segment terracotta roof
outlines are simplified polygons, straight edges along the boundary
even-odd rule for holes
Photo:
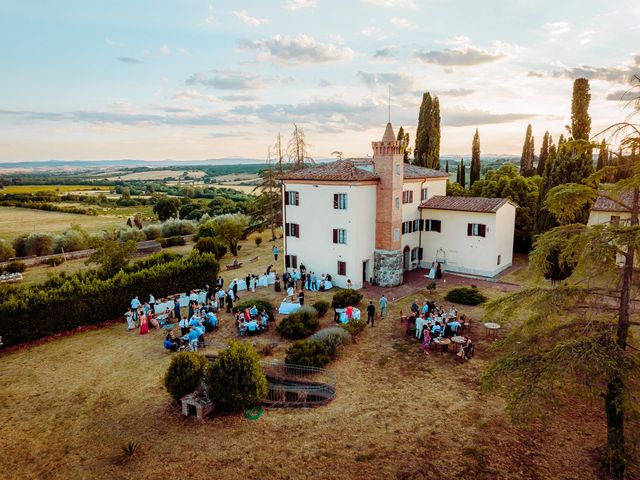
[[[396,141],[396,138],[391,123],[387,123],[386,127],[385,132],[382,139],[383,142],[391,142]]]
[[[628,191],[618,192],[614,194],[613,192],[599,191],[596,201],[591,208],[591,210],[598,211],[625,212],[629,212],[629,209],[602,195],[604,195],[613,198],[627,205],[632,205],[633,201],[633,192],[629,189]]]
[[[472,212],[491,213],[497,212],[499,208],[508,203],[515,204],[508,199],[500,198],[468,197],[440,196],[434,196],[420,204],[419,208],[446,210],[468,211]]]
[[[446,178],[450,175],[448,173],[433,169],[427,168],[422,167],[404,163],[404,178],[434,178],[439,177]]]
[[[346,160],[338,160],[338,161],[306,168],[299,170],[286,172],[279,178],[283,180],[316,180],[320,181],[324,180],[329,181],[358,181],[379,180],[378,176],[361,168],[356,167],[353,162]]]

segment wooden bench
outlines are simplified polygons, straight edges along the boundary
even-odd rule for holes
[[[234,264],[226,265],[226,269],[227,271],[230,270],[238,269],[242,267],[242,263],[236,263],[238,264]]]
[[[250,263],[254,263],[254,262],[258,261],[259,257],[257,256],[254,257],[249,260]]]

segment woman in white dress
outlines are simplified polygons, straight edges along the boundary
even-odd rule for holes
[[[436,271],[436,266],[435,262],[432,262],[432,263],[428,276],[429,279],[435,279]]]

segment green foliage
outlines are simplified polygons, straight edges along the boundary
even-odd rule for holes
[[[127,460],[130,459],[136,455],[136,454],[140,449],[140,445],[139,443],[134,441],[130,441],[125,445],[121,447],[121,451],[123,458]]]
[[[98,324],[121,316],[128,309],[131,298],[137,295],[142,298],[152,292],[159,298],[206,284],[218,274],[218,263],[212,255],[195,252],[185,258],[134,271],[122,271],[107,279],[94,271],[80,272],[73,275],[59,275],[42,284],[12,290],[0,297],[0,335],[7,346],[34,340],[82,326]]]
[[[200,385],[204,377],[205,371],[208,364],[206,357],[202,356],[195,352],[180,352],[173,356],[164,377],[164,385],[170,395],[177,401],[186,395],[195,391]]]
[[[320,342],[323,346],[326,354],[333,358],[337,355],[338,347],[342,346],[351,342],[351,336],[349,332],[338,326],[334,326],[332,327],[325,328],[318,331],[309,337],[309,341],[315,341]]]
[[[555,216],[557,221],[562,225],[575,222],[585,209],[588,208],[595,200],[597,196],[596,190],[588,186],[574,183],[570,183],[557,186],[549,190],[544,201],[544,206],[549,212]]]
[[[545,131],[543,138],[542,145],[540,151],[539,158],[537,166],[537,173],[539,176],[543,176],[545,171],[546,164],[549,157],[549,151],[551,139],[549,132]]]
[[[127,266],[131,258],[136,251],[136,243],[132,240],[124,243],[114,240],[104,240],[92,254],[85,263],[88,264],[92,263],[99,264],[101,273],[106,277],[111,277]]]
[[[23,234],[14,238],[12,242],[12,246],[14,250],[17,257],[23,257],[27,256],[26,249],[26,240],[29,234]]]
[[[463,287],[455,288],[447,292],[445,299],[450,302],[467,305],[477,305],[486,302],[487,298],[474,286],[470,287]]]
[[[324,346],[320,341],[308,340],[303,340],[301,341],[297,341],[287,349],[285,360],[285,363],[295,365],[299,365],[322,368],[329,363],[331,359]]]
[[[312,307],[315,308],[318,313],[319,318],[320,318],[324,317],[328,310],[330,306],[329,302],[322,300],[318,300],[312,304]]]
[[[434,282],[430,282],[427,286],[427,290],[431,291],[435,291],[436,289],[436,283]]]
[[[88,233],[78,226],[75,226],[66,230],[59,236],[55,240],[54,253],[69,252],[84,250],[89,248],[89,237]]]
[[[345,308],[349,306],[356,307],[362,302],[363,295],[357,291],[352,289],[343,289],[336,292],[333,296],[331,304],[332,308]]]
[[[520,163],[520,175],[527,177],[532,176],[535,172],[533,165],[535,157],[535,153],[534,138],[532,132],[531,123],[527,127]]]
[[[52,266],[56,266],[60,265],[64,262],[64,258],[60,256],[51,256],[46,260],[46,264]]]
[[[259,364],[259,355],[248,342],[231,341],[228,348],[220,352],[214,363],[209,367],[205,375],[205,381],[208,393],[217,408],[226,411],[239,411],[254,406],[267,396],[268,391],[266,378]]]
[[[415,164],[429,168],[440,169],[439,157],[440,149],[440,116],[439,101],[437,97],[431,97],[430,92],[424,92],[419,113],[414,153]]]
[[[480,180],[480,139],[477,127],[473,137],[472,144],[472,154],[470,170],[470,187],[473,186],[474,182]]]
[[[15,260],[10,262],[5,266],[3,270],[8,273],[20,273],[24,272],[27,268],[26,264],[24,262],[17,260]]]
[[[352,320],[345,324],[341,324],[340,327],[347,331],[351,336],[354,340],[366,327],[366,322],[362,319],[360,320]]]
[[[248,299],[234,304],[234,311],[243,311],[248,308],[251,309],[255,305],[259,312],[266,311],[269,317],[270,321],[274,320],[275,307],[271,303],[266,300],[260,299]]]
[[[245,230],[248,224],[245,216],[231,215],[217,216],[214,220],[201,224],[198,229],[198,237],[213,237],[225,242],[228,246],[231,253],[236,256],[238,252],[238,243],[245,235]]]
[[[446,191],[446,196],[467,196],[467,191],[457,182],[453,183],[447,178]],[[458,175],[460,171],[460,167],[458,165]]]
[[[298,311],[294,312],[283,318],[277,326],[276,330],[282,337],[294,340],[306,337],[315,331],[319,327],[318,313],[313,307],[301,307]]]
[[[209,237],[200,237],[194,246],[194,249],[199,251],[203,253],[211,253],[215,254],[217,250],[217,242],[213,238]]]
[[[41,233],[31,233],[26,237],[25,244],[25,252],[27,256],[44,256],[53,254],[53,248],[54,240],[52,235]]]
[[[0,239],[0,263],[8,260],[16,255],[16,253],[14,249],[10,243],[4,239]]]
[[[146,240],[153,240],[159,238],[161,235],[161,226],[157,224],[146,225],[142,230],[145,235]]]
[[[263,240],[261,236],[256,236],[254,239],[255,244],[256,246],[260,246]]]
[[[179,199],[171,197],[163,197],[158,200],[154,206],[153,211],[158,217],[159,221],[164,221],[171,218],[175,218],[178,214],[180,203]]]
[[[190,235],[196,233],[197,226],[195,222],[190,220],[182,220],[170,219],[162,223],[161,230],[162,237],[169,238],[167,237]]]
[[[162,248],[167,248],[175,246],[181,246],[186,244],[186,240],[181,236],[172,236],[174,237],[163,238],[157,239],[160,244]]]
[[[118,240],[122,242],[132,241],[137,242],[146,240],[146,236],[143,231],[136,228],[128,227],[119,230],[117,234]]]
[[[590,136],[591,126],[591,119],[588,112],[591,97],[590,92],[589,81],[585,78],[579,78],[574,80],[571,109],[571,134],[574,140],[579,140],[588,141]]]

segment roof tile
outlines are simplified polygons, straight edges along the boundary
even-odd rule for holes
[[[310,167],[295,171],[286,172],[279,177],[283,180],[301,180],[354,181],[362,181],[379,180],[378,176],[354,165],[354,163],[348,160],[339,160],[334,162]]]
[[[419,208],[428,209],[451,210],[476,212],[485,213],[496,213],[500,207],[507,203],[512,203],[509,199],[499,198],[469,197],[439,196],[435,196],[421,203]]]

